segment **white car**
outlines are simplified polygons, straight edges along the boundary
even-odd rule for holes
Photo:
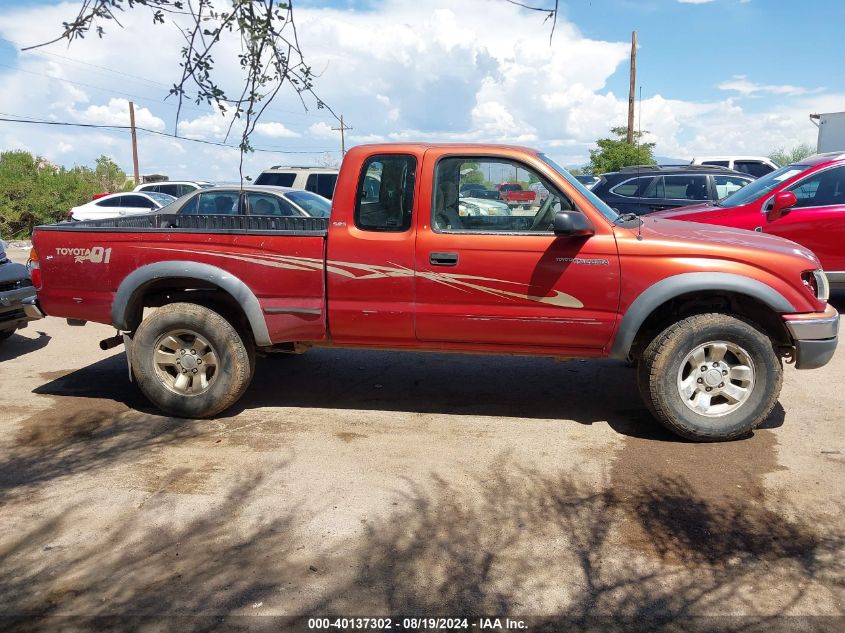
[[[500,201],[480,198],[468,197],[460,198],[458,207],[460,216],[508,216],[512,215],[511,209],[507,204]]]
[[[213,183],[202,181],[160,181],[141,184],[135,187],[134,191],[147,193],[154,192],[167,194],[177,198],[202,188],[207,188],[213,186]]]
[[[174,196],[162,193],[152,192],[125,192],[106,195],[71,209],[67,219],[75,221],[104,219],[128,215],[149,213],[168,205],[176,200]]]
[[[761,177],[781,167],[766,157],[756,156],[722,155],[720,156],[703,156],[693,158],[690,164],[695,165],[706,165],[723,167],[751,175],[757,178]]]
[[[296,167],[274,166],[260,173],[253,184],[260,185],[265,185],[305,190],[318,194],[328,199],[332,198],[337,180],[339,170],[335,168],[309,167]]]

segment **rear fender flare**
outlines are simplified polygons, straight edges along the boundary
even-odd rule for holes
[[[733,273],[707,272],[684,273],[667,278],[651,286],[639,295],[626,312],[620,324],[609,354],[611,358],[624,359],[628,356],[637,333],[644,322],[660,305],[676,297],[694,292],[720,290],[746,295],[758,300],[778,313],[789,313],[797,311],[794,307],[781,293],[764,283],[754,279]]]
[[[213,284],[229,294],[242,308],[251,328],[256,345],[269,347],[272,343],[259,301],[245,283],[221,268],[203,263],[183,261],[163,261],[140,267],[128,275],[119,285],[112,306],[112,323],[119,330],[130,330],[128,319],[131,313],[130,307],[144,288],[152,282],[170,278],[182,278],[195,279]]]

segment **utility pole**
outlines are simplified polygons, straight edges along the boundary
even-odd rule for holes
[[[340,126],[331,128],[332,130],[336,131],[340,131],[341,135],[341,145],[342,157],[345,156],[346,151],[345,148],[345,131],[354,129],[346,126],[344,122],[344,118],[342,114],[340,116]]]
[[[133,158],[134,180],[136,186],[140,184],[139,179],[139,169],[136,130],[135,122],[134,103],[135,102],[129,101],[129,109]]]
[[[630,61],[630,80],[628,110],[627,135],[627,143],[633,145],[634,143],[634,120],[635,98],[636,70],[636,56],[637,36],[636,31],[632,31],[632,39]]]

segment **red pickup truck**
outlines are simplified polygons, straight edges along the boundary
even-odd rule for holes
[[[250,383],[257,351],[301,352],[312,346],[327,346],[571,357],[611,357],[636,362],[639,387],[648,409],[669,429],[694,440],[722,440],[745,435],[768,416],[780,393],[783,358],[806,370],[826,364],[837,344],[839,314],[827,303],[828,283],[814,254],[790,241],[746,231],[617,214],[546,156],[528,148],[485,145],[388,144],[352,148],[342,165],[329,219],[296,215],[258,201],[273,195],[269,187],[205,188],[149,215],[37,227],[33,237],[32,270],[40,308],[48,315],[113,324],[121,334],[100,344],[104,349],[125,341],[132,374],[145,395],[164,412],[185,417],[211,417],[235,403]],[[459,215],[457,194],[467,173],[522,168],[541,181],[550,194],[521,215]]]
[[[524,190],[520,183],[504,183],[497,185],[496,189],[499,193],[500,199],[510,205],[515,206],[529,205],[535,202],[537,195],[534,191],[528,190]]]

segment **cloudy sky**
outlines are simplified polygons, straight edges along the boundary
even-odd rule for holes
[[[444,140],[515,142],[542,148],[563,165],[583,164],[595,140],[626,120],[630,31],[638,30],[638,85],[642,87],[641,123],[657,144],[657,155],[684,158],[710,153],[765,154],[803,142],[815,145],[816,131],[808,119],[809,113],[845,110],[845,69],[840,62],[845,3],[840,0],[810,0],[800,5],[790,0],[561,0],[561,12],[552,44],[542,15],[501,0],[300,0],[294,4],[301,44],[317,77],[316,90],[351,127],[347,144],[399,140]],[[22,53],[20,48],[52,39],[79,8],[79,2],[0,0],[0,117],[21,116],[51,121],[127,125],[129,99],[135,101],[137,124],[147,129],[222,142],[228,122],[209,108],[189,104],[176,127],[176,109],[166,90],[179,76],[180,35],[174,25],[154,26],[143,7],[123,17],[124,30],[108,24],[107,35]],[[293,94],[284,94],[267,111],[252,144],[279,151],[249,155],[244,173],[255,175],[271,164],[319,164],[327,152],[339,156],[337,124],[325,110],[304,110]],[[23,148],[65,165],[88,164],[105,152],[131,173],[131,149],[127,132],[27,125],[0,121],[0,150]],[[164,173],[175,179],[234,180],[239,172],[237,151],[140,132],[139,143],[141,173]],[[233,85],[238,75],[235,43],[216,56],[221,79]]]

